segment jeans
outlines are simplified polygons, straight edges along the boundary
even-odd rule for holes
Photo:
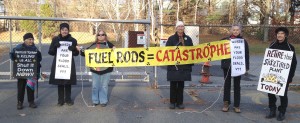
[[[170,102],[171,104],[175,104],[179,105],[183,104],[183,95],[184,85],[184,81],[170,81]]]
[[[108,101],[108,84],[110,80],[110,74],[112,73],[106,73],[101,75],[94,73],[92,73],[92,100],[94,104],[106,104]]]
[[[229,69],[223,69],[225,82],[224,85],[224,96],[223,101],[228,101],[230,105],[231,102],[230,99],[231,83],[231,70]],[[241,76],[236,76],[238,77],[233,77],[234,81],[234,107],[239,107],[240,105],[240,96],[241,98],[240,91],[240,87],[241,89],[240,84]]]

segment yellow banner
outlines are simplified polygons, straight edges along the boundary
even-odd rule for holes
[[[209,61],[213,61],[230,58],[230,42],[227,40],[221,40],[223,41],[218,41],[207,43],[202,44],[195,46],[176,46],[160,47],[138,48],[117,48],[113,50],[111,49],[93,49],[85,50],[85,54],[86,66],[91,67],[123,67],[146,66],[158,66],[173,65],[190,64],[204,62]]]

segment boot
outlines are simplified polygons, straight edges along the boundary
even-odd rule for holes
[[[19,110],[23,109],[23,103],[22,102],[18,102],[17,107],[18,111]]]
[[[223,112],[228,112],[229,108],[229,101],[224,101],[224,105],[222,109]]]
[[[179,109],[184,109],[186,107],[182,104],[178,104],[177,107]]]
[[[170,103],[169,105],[169,109],[175,109],[175,103]]]
[[[278,116],[277,117],[277,121],[283,121],[285,118],[285,113],[283,112],[279,112]]]
[[[37,108],[37,106],[34,102],[30,102],[32,103],[29,103],[29,107],[32,108]]]
[[[270,108],[270,110],[269,114],[266,115],[266,118],[269,119],[276,117],[276,107],[274,108]]]

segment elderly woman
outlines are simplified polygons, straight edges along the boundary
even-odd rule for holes
[[[231,103],[230,100],[231,82],[231,78],[235,79],[234,80],[234,110],[236,113],[240,113],[241,112],[240,107],[240,84],[241,76],[231,77],[231,59],[223,59],[225,60],[221,60],[221,68],[223,69],[225,82],[224,85],[224,98],[223,96],[224,105],[222,109],[223,112],[228,112],[230,103]],[[223,40],[239,39],[243,39],[243,37],[241,35],[241,26],[239,25],[233,25],[231,28],[231,35],[222,39]],[[244,40],[245,57],[246,65],[246,71],[250,70],[249,69],[249,51],[248,44],[246,40]]]
[[[186,64],[188,65],[169,65],[167,68],[167,80],[170,81],[170,103],[169,108],[171,109],[175,109],[175,107],[179,108],[180,109],[184,109],[183,101],[183,97],[184,81],[191,81],[191,77],[192,65],[190,64]],[[176,30],[175,34],[169,37],[167,41],[166,46],[193,46],[193,44],[192,40],[189,36],[184,33],[184,28],[185,30],[184,24],[182,21],[178,21],[176,24]]]
[[[32,33],[26,33],[23,37],[24,43],[20,44],[17,45],[10,53],[10,58],[14,63],[17,58],[15,52],[20,50],[23,51],[37,51],[36,58],[38,64],[37,69],[36,77],[31,77],[26,79],[20,78],[18,78],[17,88],[18,88],[18,94],[17,100],[18,98],[17,109],[19,110],[23,109],[23,103],[24,99],[25,89],[26,87],[27,92],[27,96],[29,104],[29,107],[33,108],[37,108],[37,106],[34,101],[34,96],[35,84],[37,83],[40,71],[41,65],[40,63],[42,59],[41,53],[35,45],[34,42],[34,38]]]

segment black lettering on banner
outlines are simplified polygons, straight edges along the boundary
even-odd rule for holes
[[[145,60],[145,55],[144,57],[145,53],[144,51],[143,51],[139,53],[139,57],[142,58],[138,61],[140,62],[144,62]]]

